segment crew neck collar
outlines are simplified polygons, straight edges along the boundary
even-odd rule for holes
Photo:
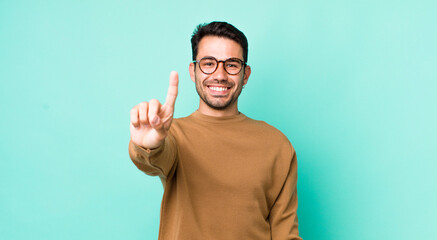
[[[206,115],[197,110],[191,114],[192,117],[197,120],[206,122],[215,123],[226,123],[239,121],[243,120],[247,118],[243,113],[239,112],[238,114],[230,116],[224,116],[218,117]]]

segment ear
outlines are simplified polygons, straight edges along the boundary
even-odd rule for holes
[[[189,70],[190,76],[192,81],[195,82],[195,65],[192,61],[189,65]]]
[[[243,79],[243,86],[247,84],[249,76],[250,76],[251,72],[251,67],[248,65],[245,66],[245,67]]]

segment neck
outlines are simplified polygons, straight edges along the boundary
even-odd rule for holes
[[[219,110],[210,107],[201,100],[200,101],[200,102],[198,110],[201,113],[205,115],[216,117],[230,116],[237,115],[239,114],[237,101],[233,104],[224,109]]]

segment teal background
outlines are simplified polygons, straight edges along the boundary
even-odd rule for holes
[[[437,1],[269,1],[261,2],[248,1],[23,1],[1,0],[0,8],[0,239],[158,239],[159,209],[163,190],[158,178],[149,177],[137,170],[128,157],[129,126],[129,110],[138,103],[152,98],[165,99],[170,71],[175,69],[181,76],[175,115],[179,117],[188,115],[198,107],[198,97],[188,73],[188,64],[191,59],[190,36],[197,24],[217,20],[228,21],[244,32],[249,40],[249,63],[252,68],[252,75],[240,98],[240,111],[253,118],[267,121],[285,133],[296,148],[298,156],[299,219],[301,236],[307,240],[436,239],[437,191],[436,137],[437,47]]]

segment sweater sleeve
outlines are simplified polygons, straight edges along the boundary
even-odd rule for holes
[[[303,240],[299,235],[298,226],[297,207],[298,205],[297,190],[296,186],[297,182],[297,160],[296,155],[293,148],[293,152],[290,167],[285,181],[280,193],[273,206],[271,210],[269,219],[270,223],[271,229],[272,240]]]
[[[177,155],[177,148],[176,143],[173,137],[169,134],[162,145],[156,149],[148,150],[142,147],[137,145],[131,141],[129,143],[129,154],[131,159],[138,169],[151,176],[158,176],[162,179],[168,178],[171,171],[174,167],[176,163]]]

